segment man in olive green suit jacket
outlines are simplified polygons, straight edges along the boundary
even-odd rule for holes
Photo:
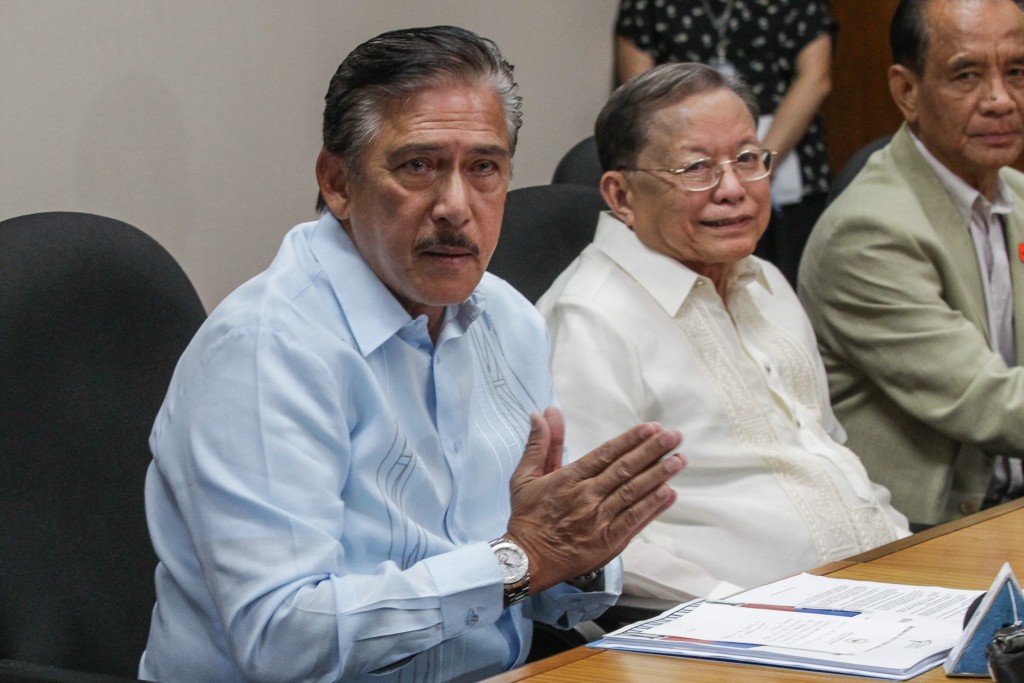
[[[904,47],[894,32],[894,65],[890,70],[890,88],[906,122],[888,145],[871,157],[862,171],[821,217],[805,250],[799,276],[799,293],[815,328],[828,375],[835,412],[849,435],[848,446],[861,456],[872,478],[892,490],[893,504],[914,523],[927,526],[980,510],[989,486],[996,453],[1017,460],[1024,454],[1024,367],[1009,367],[991,339],[984,281],[967,217],[915,142],[912,130],[934,161],[989,201],[1009,200],[1013,208],[1002,219],[1009,262],[1016,357],[1024,360],[1024,175],[1006,167],[1024,150],[1024,75],[1024,16],[1011,0],[931,0],[916,18],[900,7],[893,22],[927,21],[929,39]]]

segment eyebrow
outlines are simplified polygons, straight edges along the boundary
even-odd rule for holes
[[[950,71],[958,71],[962,69],[978,67],[983,61],[973,57],[958,57],[949,63],[948,67]]]
[[[965,68],[979,66],[983,66],[989,63],[988,59],[979,57],[972,55],[960,55],[949,62],[949,67],[953,69]],[[996,60],[995,64],[1006,63],[1019,63],[1024,61],[1024,49],[1020,49]]]
[[[986,60],[968,56],[956,58],[948,64],[948,71],[953,73],[966,69],[983,67],[987,64]],[[1017,66],[1024,64],[1024,51],[1004,60],[1005,64]]]
[[[409,143],[392,150],[386,157],[387,163],[396,164],[410,156],[435,154],[443,150],[443,146],[423,143]],[[499,145],[482,145],[470,148],[469,153],[475,156],[498,157],[507,159],[511,157],[511,153],[506,147]]]
[[[700,146],[689,146],[691,147],[679,148],[677,151],[683,154],[692,154],[701,155],[692,159],[695,160],[702,158],[713,158],[713,155],[709,152],[707,148]],[[759,147],[760,143],[756,137],[750,138],[745,138],[740,142],[736,154],[750,147]]]

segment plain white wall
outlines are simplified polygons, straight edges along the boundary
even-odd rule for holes
[[[611,32],[618,0],[0,0],[0,220],[37,211],[72,210],[108,215],[135,225],[161,242],[185,268],[209,311],[232,289],[267,266],[287,228],[313,217],[316,188],[312,169],[319,146],[323,94],[339,62],[357,44],[387,29],[444,23],[464,26],[496,41],[514,66],[524,99],[525,120],[515,161],[514,187],[547,183],[563,151],[591,133],[594,117],[611,90]]]

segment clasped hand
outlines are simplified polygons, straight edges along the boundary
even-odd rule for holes
[[[511,514],[507,535],[525,550],[529,558],[532,594],[603,566],[622,551],[631,539],[646,525],[675,501],[675,491],[665,483],[685,467],[685,458],[679,453],[668,454],[682,443],[682,434],[675,430],[667,430],[657,423],[643,423],[609,441],[571,464],[561,466],[564,437],[564,425],[560,410],[549,407],[543,414],[531,414],[531,433],[522,459],[511,479]]]

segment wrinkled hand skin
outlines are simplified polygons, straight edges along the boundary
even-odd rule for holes
[[[682,443],[682,434],[675,430],[667,430],[657,423],[643,423],[609,441],[571,464],[560,466],[564,437],[564,422],[558,408],[549,408],[542,414],[531,414],[531,433],[522,459],[511,479],[511,514],[507,536],[522,547],[528,555],[531,577],[530,592],[535,593],[604,565],[621,552],[640,530],[675,501],[675,491],[665,483],[685,467],[685,458],[676,452],[668,455]]]

